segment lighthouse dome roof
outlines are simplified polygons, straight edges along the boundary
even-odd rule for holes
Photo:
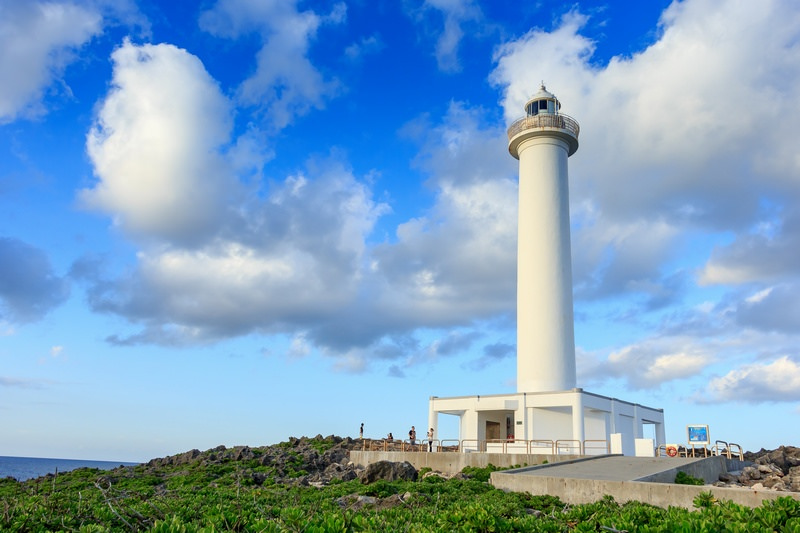
[[[538,91],[532,96],[530,100],[551,99],[556,99],[556,96],[548,91],[542,82]]]

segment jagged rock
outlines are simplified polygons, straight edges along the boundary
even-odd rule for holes
[[[264,473],[260,472],[254,472],[251,477],[252,477],[254,483],[259,486],[263,485],[264,481],[268,478],[268,475]]]
[[[744,484],[751,480],[759,480],[763,477],[757,466],[747,466],[743,468],[741,476],[739,477],[739,481]]]
[[[417,470],[408,462],[402,462],[378,461],[367,466],[366,470],[362,473],[361,478],[362,483],[369,484],[379,480],[393,481],[398,480],[416,481],[418,474]]]
[[[192,449],[192,450],[185,452],[174,457],[173,464],[187,464],[191,462],[197,458],[201,453],[198,449]]]
[[[800,466],[794,466],[789,469],[788,474],[784,478],[784,482],[787,486],[788,490],[800,491]]]
[[[776,475],[783,478],[784,474],[783,470],[776,465],[771,463],[769,464],[758,464],[757,467],[759,471],[763,474],[770,475]]]
[[[745,459],[762,465],[773,464],[780,468],[784,474],[788,474],[791,467],[800,466],[800,448],[792,446],[780,446],[777,450],[768,451],[763,449],[755,454],[746,454]]]
[[[247,446],[241,447],[235,447],[233,450],[233,459],[237,461],[250,460],[254,458],[254,454],[252,450]]]

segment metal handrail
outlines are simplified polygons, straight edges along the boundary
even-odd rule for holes
[[[730,454],[729,445],[726,441],[716,440],[714,445],[711,448],[711,454],[716,455],[723,456],[723,455],[729,459],[731,458]]]
[[[536,128],[556,128],[565,130],[576,138],[579,136],[580,127],[577,121],[568,115],[562,114],[557,114],[541,113],[536,115],[524,116],[514,121],[508,129],[508,139],[510,140],[516,135],[523,131]]]
[[[466,453],[467,447],[467,443],[475,442],[475,447],[474,451],[481,452],[485,452],[485,442],[477,439],[463,439],[461,442],[461,450]]]
[[[441,449],[444,451],[450,451],[457,452],[462,449],[461,442],[457,439],[445,439],[440,441]],[[456,443],[454,444],[448,444],[450,443]],[[447,449],[449,448],[455,448],[453,449]]]
[[[556,454],[560,455],[563,449],[570,450],[577,447],[578,451],[578,455],[583,455],[582,444],[580,440],[565,439],[561,439],[556,441],[555,446],[556,450]],[[566,444],[568,443],[577,443],[575,444]]]
[[[608,441],[603,439],[589,439],[583,441],[583,449],[582,447],[583,454],[587,454],[587,450],[590,449],[597,450],[602,449],[605,453],[609,453],[610,445]],[[597,444],[602,443],[602,446],[587,446],[587,443]]]
[[[549,448],[552,455],[555,455],[555,442],[551,440],[530,440],[529,443],[529,449],[538,448]]]
[[[736,447],[734,448],[738,449],[738,453],[735,454],[738,455],[739,460],[744,460],[744,456],[743,449],[740,444],[733,443],[729,443],[729,454],[732,453],[731,447],[732,448]]]
[[[488,439],[485,442],[484,450],[488,450],[489,446],[489,444],[501,444],[502,453],[506,453],[507,451],[507,447],[508,439]]]
[[[415,440],[413,445],[410,440],[402,440],[402,451],[423,451],[422,447],[423,443],[420,441]],[[425,445],[425,450],[427,450],[427,445]]]

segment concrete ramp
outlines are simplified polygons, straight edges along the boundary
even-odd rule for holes
[[[619,481],[636,481],[673,482],[678,469],[710,482],[716,481],[722,471],[715,461],[706,468],[709,472],[711,479],[706,480],[706,476],[698,476],[690,472],[698,470],[696,463],[703,463],[705,459],[691,458],[635,457],[612,455],[614,456],[586,457],[554,464],[550,464],[518,469],[514,471],[517,475]],[[686,468],[693,464],[696,468]]]
[[[491,473],[491,483],[498,489],[542,495],[554,495],[567,503],[578,504],[595,502],[605,495],[611,495],[617,502],[638,501],[662,507],[676,506],[692,509],[694,498],[702,492],[711,492],[717,499],[728,500],[751,507],[759,507],[764,500],[787,496],[800,500],[800,494],[796,493],[740,488],[715,487],[709,484],[718,480],[719,473],[728,472],[728,460],[720,456],[704,458],[682,458],[607,456],[581,458],[564,462],[496,472]],[[677,471],[682,471],[694,477],[702,479],[708,484],[701,486],[673,484]]]

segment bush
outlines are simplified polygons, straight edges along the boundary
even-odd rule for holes
[[[678,484],[691,485],[695,485],[700,486],[705,484],[704,480],[692,476],[682,471],[680,471],[676,474],[674,483]]]

